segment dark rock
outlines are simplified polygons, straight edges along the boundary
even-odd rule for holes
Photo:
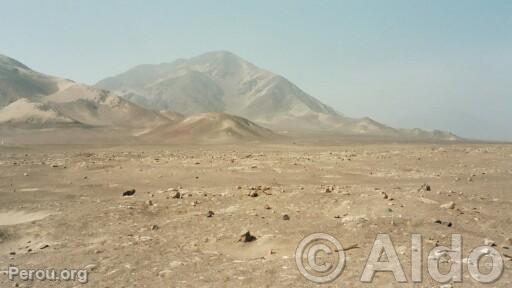
[[[240,237],[239,242],[243,242],[246,243],[254,241],[257,239],[255,236],[251,235],[250,231],[246,230]]]
[[[137,190],[134,189],[130,190],[123,192],[122,196],[132,196],[137,192],[135,191]]]

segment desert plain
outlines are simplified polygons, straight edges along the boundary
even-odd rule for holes
[[[0,275],[0,287],[320,287],[299,273],[294,256],[299,241],[311,233],[324,232],[336,237],[345,247],[346,265],[341,277],[321,287],[511,287],[512,257],[511,189],[512,183],[512,145],[463,142],[445,143],[421,143],[365,141],[345,141],[335,145],[303,143],[253,143],[218,145],[0,145],[0,268],[12,265],[25,268],[88,269],[88,283],[9,280],[6,275]],[[497,282],[484,285],[471,278],[464,264],[463,283],[438,283],[429,276],[426,261],[428,250],[440,245],[451,247],[451,234],[461,234],[463,238],[463,257],[467,257],[472,248],[486,244],[499,251],[504,261],[504,272]],[[397,283],[390,272],[378,273],[372,283],[361,283],[360,278],[375,239],[378,233],[389,233],[409,283]],[[411,236],[414,232],[423,235],[423,282],[411,283]],[[450,259],[440,260],[441,270],[453,264]],[[483,273],[490,267],[481,264]]]

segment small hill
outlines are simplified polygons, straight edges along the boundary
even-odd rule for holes
[[[171,124],[157,128],[139,137],[154,142],[176,142],[199,143],[226,143],[256,141],[273,141],[282,138],[270,130],[262,127],[244,118],[223,113],[204,113],[190,116],[175,124]]]

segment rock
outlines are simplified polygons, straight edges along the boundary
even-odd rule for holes
[[[453,226],[452,222],[448,222],[440,220],[435,220],[434,222],[435,224],[439,224],[444,225],[448,227],[452,227]]]
[[[148,206],[153,206],[154,205],[152,201],[153,200],[148,200],[144,203]]]
[[[269,210],[272,208],[267,204],[265,204],[264,209]]]
[[[255,190],[251,190],[248,194],[248,196],[253,197],[258,197],[259,195],[257,191]]]
[[[177,199],[183,198],[182,197],[182,196],[180,192],[178,191],[174,191],[173,195],[172,193],[172,198]]]
[[[440,206],[441,208],[448,209],[453,209],[455,208],[455,204],[452,200],[451,202],[446,203]]]
[[[9,255],[13,256],[16,255],[16,252],[12,251],[10,253],[9,251]]]
[[[158,271],[158,276],[164,278],[168,278],[172,276],[172,270],[163,270],[159,272]]]
[[[382,195],[383,199],[388,199],[389,197],[387,193],[383,191],[381,191],[380,194]]]
[[[241,235],[238,241],[239,242],[247,243],[250,242],[255,241],[257,238],[251,234],[249,230],[245,230]]]
[[[38,248],[42,250],[43,249],[45,249],[49,247],[49,245],[47,244],[43,244]]]
[[[127,196],[132,196],[137,192],[135,191],[137,190],[134,189],[130,190],[123,192],[122,196],[126,197]]]
[[[362,216],[346,216],[342,218],[341,222],[344,224],[352,223],[361,224],[368,222],[368,220],[365,215],[360,215]]]
[[[213,211],[209,210],[206,215],[206,217],[210,218],[214,216],[215,214]]]
[[[484,245],[487,246],[494,247],[496,246],[496,242],[490,239],[486,239],[488,238],[484,239]]]
[[[158,231],[160,227],[157,225],[155,224],[151,226],[151,230],[156,231],[157,229]]]
[[[421,187],[417,189],[418,192],[427,191],[431,191],[431,186],[427,184],[423,184],[420,186]]]
[[[25,176],[29,176],[29,174],[27,173],[22,174]]]
[[[84,269],[90,271],[94,271],[97,267],[98,266],[94,264],[90,264],[86,266],[85,265]]]
[[[290,218],[288,214],[284,214],[282,217],[282,219],[286,221],[289,220],[290,220]]]

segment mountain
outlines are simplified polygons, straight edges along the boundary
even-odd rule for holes
[[[210,112],[208,113],[197,114],[187,117],[176,123],[172,123],[139,136],[147,141],[160,143],[171,142],[203,143],[224,143],[229,142],[264,141],[274,141],[282,138],[269,129],[260,126],[244,118],[223,113]]]
[[[0,124],[7,124],[26,127],[43,128],[73,124],[74,126],[93,127],[140,128],[154,127],[168,123],[168,119],[159,113],[136,105],[115,95],[111,92],[60,78],[43,74],[32,70],[23,64],[4,55],[0,55]]]
[[[236,115],[264,123],[271,122],[281,116],[300,116],[310,113],[320,113],[330,115],[339,115],[336,111],[312,97],[283,77],[262,69],[229,52],[221,51],[208,53],[188,60],[182,59],[169,63],[154,65],[140,65],[122,74],[100,81],[96,86],[105,89],[116,91],[125,98],[143,106],[154,109],[172,109],[180,113],[189,114],[201,112],[222,112]]]
[[[21,63],[6,56],[0,55],[0,134],[3,142],[6,135],[25,143],[81,143],[93,141],[133,143],[144,141],[151,143],[186,142],[197,143],[218,143],[268,140],[281,138],[270,130],[262,127],[246,119],[222,113],[211,113],[186,116],[171,110],[156,111],[140,106],[118,96],[110,91],[43,74],[32,70]],[[179,78],[160,82],[160,87],[181,87],[180,93],[188,92],[191,98],[188,113],[196,113],[195,104],[212,99],[206,104],[215,108],[215,93],[220,94],[220,90],[212,91],[208,85],[213,85],[211,80],[198,73],[192,72]],[[199,93],[206,93],[203,99],[193,97]]]
[[[229,52],[216,50],[190,59],[179,59],[173,62],[151,65],[147,64],[137,66],[119,75],[107,78],[97,83],[96,87],[113,91],[122,97],[147,108],[159,110],[166,109],[189,115],[196,113],[217,112],[227,113],[243,117],[267,127],[283,130],[336,132],[342,134],[451,140],[457,138],[453,134],[419,130],[394,129],[369,118],[355,119],[343,116],[332,108],[309,95],[284,77],[258,67]]]

